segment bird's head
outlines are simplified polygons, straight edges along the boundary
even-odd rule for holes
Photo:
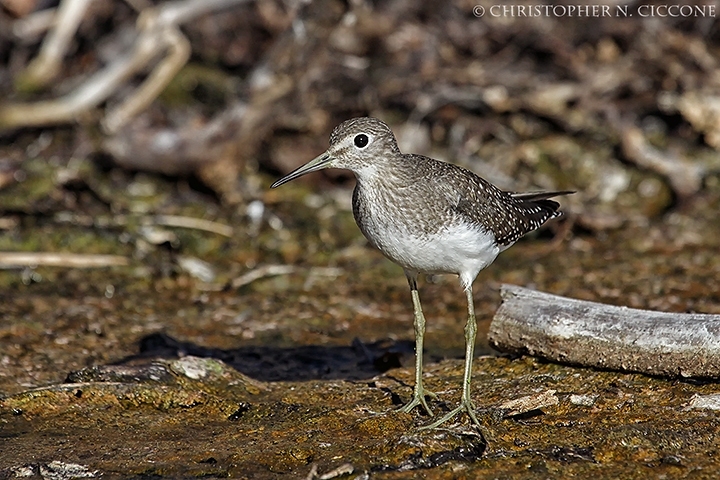
[[[389,127],[383,122],[375,118],[367,117],[358,117],[346,121],[337,126],[330,135],[330,147],[323,153],[272,184],[271,188],[277,187],[303,175],[327,168],[338,168],[351,170],[357,175],[361,176],[370,172],[374,172],[392,157],[400,153],[395,137]]]

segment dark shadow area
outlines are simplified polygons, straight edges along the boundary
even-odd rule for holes
[[[212,348],[181,341],[163,333],[154,333],[141,339],[139,343],[139,353],[116,362],[115,365],[133,363],[151,358],[176,358],[187,355],[219,359],[246,375],[261,381],[303,381],[316,379],[329,380],[335,379],[350,380],[359,380],[373,377],[390,369],[400,367],[404,356],[414,355],[414,342],[406,341],[380,340],[372,343],[364,343],[356,338],[349,346],[328,346],[310,345],[287,348],[267,346],[251,346],[228,350]]]

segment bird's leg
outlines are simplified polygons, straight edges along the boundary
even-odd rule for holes
[[[475,341],[477,329],[472,292],[472,285],[469,285],[466,290],[468,305],[468,318],[465,329],[466,350],[465,355],[465,366],[463,378],[463,387],[460,405],[436,421],[419,429],[422,430],[435,428],[463,412],[467,413],[473,423],[479,426],[481,426],[475,413],[475,408],[470,397],[470,390]]]
[[[422,310],[419,295],[417,288],[417,275],[406,271],[406,274],[410,288],[412,297],[414,313],[414,326],[416,346],[415,347],[415,355],[416,359],[415,368],[415,383],[412,400],[398,410],[408,413],[417,406],[421,405],[430,416],[434,416],[426,401],[424,396],[428,395],[435,398],[435,394],[425,389],[423,385],[422,371],[423,367],[423,344],[425,329],[425,319]]]

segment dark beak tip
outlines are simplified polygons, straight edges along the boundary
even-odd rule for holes
[[[275,181],[270,185],[270,189],[274,189],[279,187],[289,182],[295,178],[289,178],[288,179],[289,175],[287,175]]]
[[[326,164],[330,159],[329,155],[325,152],[309,162],[299,167],[271,184],[270,188],[273,189],[302,176],[306,174],[326,168]]]

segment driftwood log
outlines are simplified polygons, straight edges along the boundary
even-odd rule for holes
[[[511,285],[503,285],[501,291],[503,302],[495,315],[490,327],[489,338],[491,345],[501,351],[530,354],[558,362],[609,369],[638,372],[654,375],[720,378],[720,315],[668,313],[614,306],[562,297]]]

